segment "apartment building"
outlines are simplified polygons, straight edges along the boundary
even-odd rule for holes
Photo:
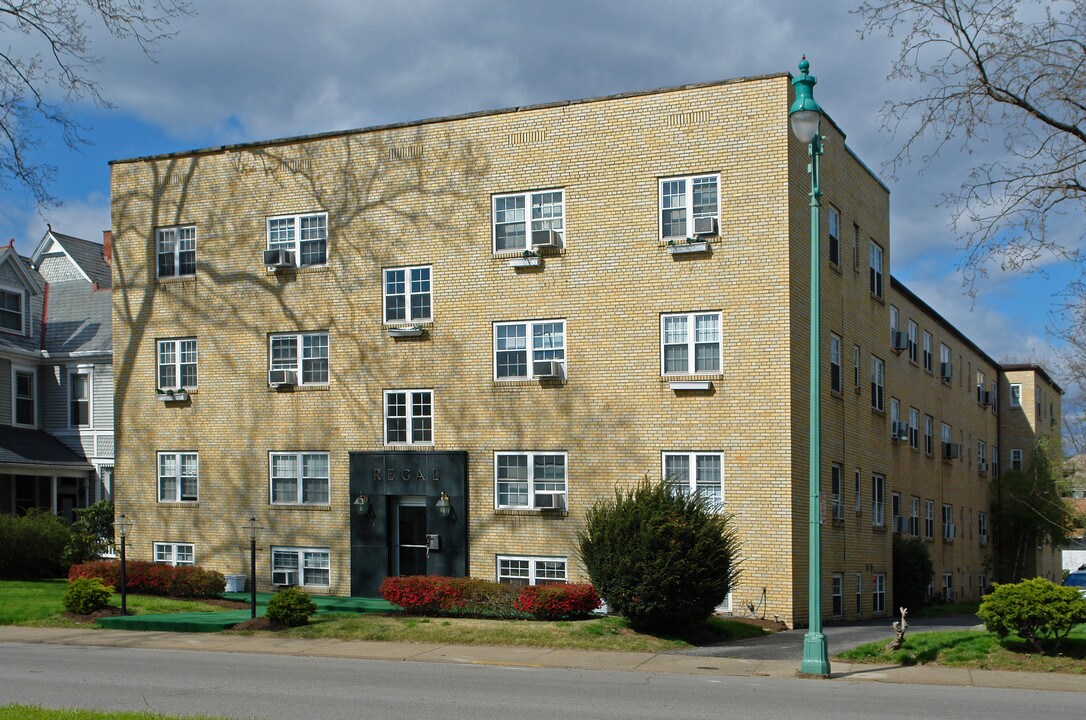
[[[38,507],[72,520],[75,510],[111,495],[113,464],[112,355],[109,246],[56,232],[50,228],[29,258],[18,256],[12,243],[0,249],[0,513],[16,515]]]
[[[732,515],[742,543],[742,575],[728,602],[738,611],[753,603],[791,623],[804,622],[806,607],[810,211],[806,148],[789,133],[790,77],[785,73],[113,162],[112,166],[117,429],[117,507],[137,523],[128,540],[132,557],[205,565],[234,574],[248,568],[248,518],[261,525],[257,587],[296,583],[315,593],[371,595],[389,574],[463,574],[521,584],[586,580],[576,549],[577,530],[591,504],[647,477],[704,495]],[[986,394],[978,403],[971,376],[947,380],[887,330],[914,322],[993,382],[1000,368],[890,276],[889,192],[846,146],[843,131],[827,117],[822,168],[824,381],[823,493],[834,500],[824,513],[824,607],[847,619],[890,613],[894,530],[927,537],[955,592],[976,597],[987,548],[973,529],[987,503],[987,483],[964,447],[991,446],[997,420]],[[927,415],[938,438],[921,447],[896,435],[915,407],[917,444]],[[927,534],[928,502],[939,523]],[[913,498],[923,519],[913,533]]]

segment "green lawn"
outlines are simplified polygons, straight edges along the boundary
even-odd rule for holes
[[[704,624],[682,634],[645,634],[632,630],[624,619],[615,617],[591,617],[587,619],[564,621],[494,620],[459,618],[432,618],[377,614],[351,615],[340,614],[319,616],[312,619],[309,625],[284,631],[280,634],[290,637],[447,644],[525,646],[632,652],[659,652],[742,638],[761,636],[765,631],[751,624],[713,617]]]
[[[139,712],[105,711],[77,709],[46,709],[38,706],[16,705],[0,706],[0,720],[226,720],[225,716],[190,715],[182,716],[167,715],[143,711]]]
[[[1086,625],[1079,625],[1060,644],[1057,655],[1038,655],[1020,638],[1010,636],[1001,640],[996,634],[982,631],[924,632],[907,635],[902,650],[887,652],[884,648],[891,638],[875,643],[869,643],[839,654],[838,659],[855,663],[906,665],[927,664],[966,668],[1086,674]]]
[[[61,598],[67,588],[67,580],[63,579],[37,581],[0,581],[0,625],[26,625],[40,627],[85,627],[89,624],[65,617]],[[128,594],[126,603],[129,614],[154,614],[180,612],[215,612],[224,610],[221,606],[192,600],[179,600],[154,596]],[[115,593],[112,598],[111,605],[120,608],[120,595]]]

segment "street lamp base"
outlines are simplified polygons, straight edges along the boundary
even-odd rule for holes
[[[830,676],[830,665],[828,657],[828,650],[825,635],[820,632],[810,632],[805,635],[804,642],[804,654],[801,666],[798,674],[802,676],[826,678]]]

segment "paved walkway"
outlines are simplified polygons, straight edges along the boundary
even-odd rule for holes
[[[783,660],[755,660],[646,653],[601,652],[578,650],[516,647],[468,646],[287,638],[264,635],[245,636],[202,633],[146,632],[0,626],[0,642],[60,644],[154,649],[249,653],[403,661],[444,662],[510,666],[671,673],[699,675],[796,678],[797,662]],[[831,678],[835,680],[1020,689],[1047,691],[1086,692],[1086,676],[1063,674],[960,669],[941,667],[904,667],[833,663]]]

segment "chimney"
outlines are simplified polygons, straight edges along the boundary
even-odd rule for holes
[[[111,230],[103,231],[103,248],[102,253],[104,261],[110,267],[112,263],[112,234]]]

